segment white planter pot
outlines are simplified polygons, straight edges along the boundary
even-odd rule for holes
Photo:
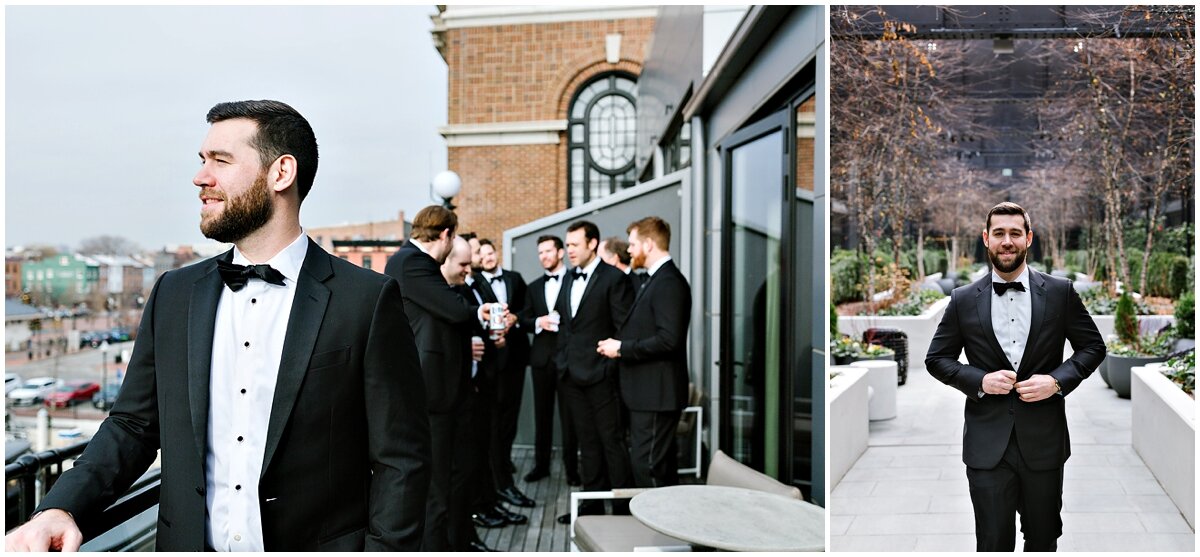
[[[910,374],[913,370],[924,369],[924,360],[937,327],[951,298],[947,296],[934,303],[919,316],[838,316],[838,331],[861,340],[863,332],[870,328],[881,327],[900,329],[907,334],[908,346],[908,369]]]
[[[1195,529],[1195,485],[1196,473],[1195,401],[1153,366],[1132,368],[1132,442],[1134,448],[1192,528]]]
[[[841,374],[830,380],[829,397],[829,414],[827,422],[829,429],[829,439],[834,441],[827,444],[830,455],[830,464],[831,490],[837,486],[840,481],[867,448],[869,434],[868,415],[869,396],[868,391],[867,370],[850,366],[834,366],[830,369]]]

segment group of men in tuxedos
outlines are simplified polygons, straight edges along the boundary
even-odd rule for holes
[[[574,269],[564,272],[560,239],[539,239],[539,257],[548,273],[527,290],[519,274],[498,268],[494,245],[478,241],[478,271],[472,274],[472,242],[456,235],[457,217],[447,208],[428,206],[415,216],[411,236],[379,275],[332,256],[306,237],[298,212],[315,179],[319,151],[312,127],[295,109],[277,100],[218,103],[206,116],[211,126],[199,152],[201,167],[193,178],[200,202],[200,229],[205,236],[235,246],[220,256],[161,275],[148,299],[119,398],[84,452],[43,498],[29,521],[4,538],[7,551],[77,550],[100,513],[126,491],[158,457],[162,464],[156,544],[158,551],[391,551],[486,550],[472,526],[525,521],[500,503],[533,506],[512,482],[511,452],[526,362],[533,362],[538,424],[537,468],[526,478],[535,482],[548,465],[546,393],[558,393],[579,448],[578,471],[586,490],[675,483],[673,430],[688,391],[684,352],[691,291],[667,253],[670,231],[659,218],[642,219],[628,228],[632,266],[648,268],[647,280],[635,288],[625,274],[596,257],[600,231],[588,221],[568,226],[566,251]],[[622,402],[630,411],[631,460],[620,418]],[[574,450],[567,451],[568,478],[576,468]]]

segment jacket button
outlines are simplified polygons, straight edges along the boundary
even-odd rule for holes
[[[205,495],[205,491],[203,487],[197,486],[195,489],[196,493],[200,495]]]

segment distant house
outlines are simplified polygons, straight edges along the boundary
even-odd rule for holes
[[[48,316],[36,308],[22,303],[16,300],[5,298],[5,345],[6,351],[14,351],[24,349],[27,343],[33,336],[33,329],[30,325]]]

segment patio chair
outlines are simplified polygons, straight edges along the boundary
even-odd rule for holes
[[[687,542],[660,533],[644,525],[632,516],[590,515],[578,516],[579,503],[584,500],[628,499],[648,489],[620,489],[598,492],[571,492],[570,551],[603,551],[607,552],[654,551],[691,551],[691,546]],[[711,458],[706,485],[736,487],[777,494],[801,500],[802,495],[799,489],[782,483],[740,463],[718,449]]]
[[[682,410],[681,417],[676,430],[677,437],[681,438],[686,442],[678,444],[681,449],[691,444],[694,457],[693,465],[688,468],[680,468],[676,470],[679,475],[692,474],[697,478],[701,476],[703,407],[699,405],[701,396],[700,390],[696,388],[694,383],[689,383],[688,390],[688,406]]]

